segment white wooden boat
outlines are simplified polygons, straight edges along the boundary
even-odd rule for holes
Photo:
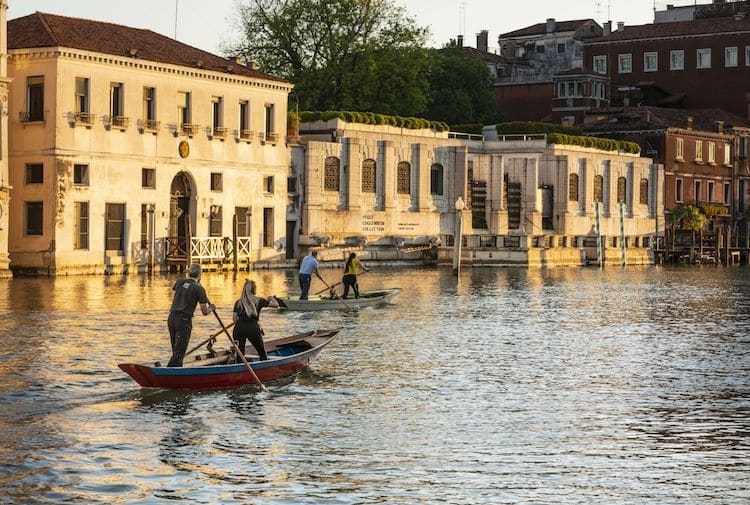
[[[358,309],[368,307],[374,307],[388,303],[403,289],[399,288],[390,288],[376,291],[360,292],[360,298],[350,298],[344,299],[337,297],[311,295],[308,300],[299,300],[299,297],[277,297],[281,310],[309,311],[324,310],[343,310]]]

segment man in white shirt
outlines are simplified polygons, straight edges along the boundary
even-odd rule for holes
[[[321,281],[323,280],[318,271],[317,251],[312,251],[302,259],[299,272],[299,282],[301,291],[300,300],[307,300],[313,272]]]

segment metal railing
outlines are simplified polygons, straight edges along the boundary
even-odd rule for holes
[[[190,261],[196,263],[226,261],[232,260],[234,254],[234,245],[232,239],[228,237],[191,237],[190,242]],[[183,262],[187,261],[187,250],[188,246],[187,239],[183,237],[166,237],[166,261],[172,261]],[[248,260],[251,256],[251,237],[237,237],[237,254],[238,260]]]

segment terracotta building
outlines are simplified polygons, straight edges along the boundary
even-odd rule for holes
[[[11,87],[10,122],[10,155],[11,215],[9,243],[13,272],[72,273],[118,272],[146,268],[150,263],[184,265],[190,255],[191,261],[214,261],[225,257],[236,219],[239,254],[249,262],[277,258],[279,243],[283,242],[289,150],[285,143],[287,98],[292,85],[256,69],[197,49],[151,31],[83,19],[37,13],[8,22]]]
[[[621,22],[616,31],[609,33],[606,25],[604,37],[586,40],[584,47],[584,61],[586,70],[610,77],[611,105],[616,106],[649,105],[688,108],[720,108],[746,118],[750,117],[750,17],[743,14],[731,16],[625,27]]]

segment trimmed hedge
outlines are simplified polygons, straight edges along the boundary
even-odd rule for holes
[[[481,135],[483,130],[483,125],[480,123],[476,124],[458,124],[450,126],[450,131],[468,134]]]
[[[431,129],[439,132],[448,131],[449,127],[446,122],[432,121],[422,118],[410,117],[392,116],[368,112],[346,111],[303,111],[299,113],[301,122],[311,122],[319,120],[326,121],[337,118],[350,123],[354,123],[380,125],[388,125],[396,127],[401,127],[409,129]]]
[[[498,134],[504,135],[515,134],[547,134],[558,133],[570,135],[582,135],[582,130],[571,126],[565,126],[560,124],[540,122],[510,121],[510,122],[497,123],[496,127]]]
[[[640,154],[641,148],[637,143],[606,138],[593,137],[574,135],[568,135],[557,133],[552,133],[547,136],[547,142],[551,144],[574,145],[598,149],[608,151],[618,151],[635,154]]]

